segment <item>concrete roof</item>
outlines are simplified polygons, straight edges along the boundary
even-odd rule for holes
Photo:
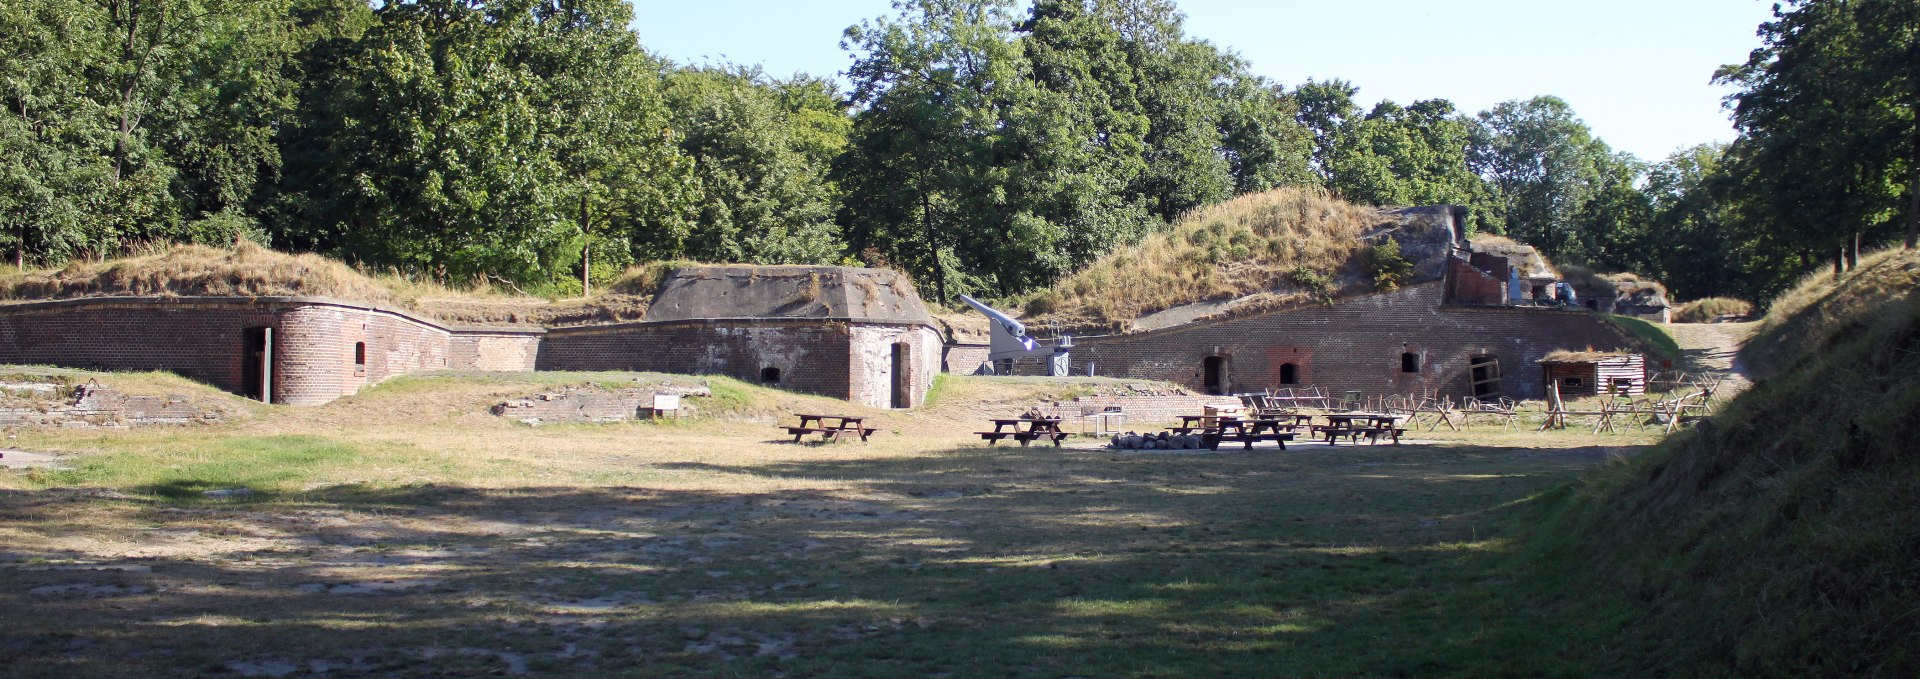
[[[880,269],[822,266],[762,266],[726,265],[689,267],[674,270],[663,281],[644,318],[645,322],[724,319],[840,319],[885,323],[933,325],[933,320],[908,279],[896,271]]]

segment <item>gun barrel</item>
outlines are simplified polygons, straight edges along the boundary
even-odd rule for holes
[[[1027,334],[1023,324],[1001,312],[992,308],[965,294],[958,295],[961,300],[995,321],[1001,324],[1006,331],[1015,338],[1021,338]]]

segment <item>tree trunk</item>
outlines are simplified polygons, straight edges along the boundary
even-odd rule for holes
[[[122,179],[131,126],[132,102],[137,85],[141,68],[136,66],[135,47],[139,24],[139,10],[137,1],[125,5],[127,25],[122,57],[124,63],[135,68],[126,77],[122,87],[122,99],[114,150],[115,159],[113,177],[114,182],[118,183]],[[115,2],[114,10],[119,10],[122,6]]]
[[[583,298],[591,297],[591,284],[590,280],[591,264],[591,247],[590,224],[587,198],[583,192],[580,201],[580,219],[583,236],[583,252],[581,280],[583,289]]]
[[[1846,241],[1843,239],[1835,252],[1833,263],[1833,278],[1837,281],[1842,277],[1845,271],[1846,251]]]
[[[1916,248],[1917,243],[1920,239],[1920,150],[1917,150],[1914,158],[1910,163],[1913,167],[1913,181],[1909,188],[1910,200],[1908,222],[1904,248],[1911,250]],[[1920,139],[1916,139],[1916,148],[1920,149]]]
[[[945,282],[944,268],[940,258],[940,252],[938,247],[932,222],[932,210],[929,196],[923,191],[921,197],[923,212],[923,228],[932,260],[932,264],[935,277],[937,301],[942,304],[948,303],[948,297]]]
[[[1860,247],[1862,240],[1862,232],[1857,230],[1852,233],[1847,245],[1847,269],[1850,271],[1857,269]]]

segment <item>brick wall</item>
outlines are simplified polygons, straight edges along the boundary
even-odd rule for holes
[[[272,305],[220,302],[162,302],[127,300],[79,300],[0,306],[0,364],[52,365],[97,370],[166,370],[231,391],[239,391],[246,327],[277,327],[279,309]]]
[[[881,408],[893,407],[894,368],[893,357],[896,345],[900,346],[906,360],[906,408],[921,405],[935,375],[940,372],[943,346],[940,335],[930,327],[871,324],[855,324],[850,329],[850,390],[848,401]]]
[[[967,375],[973,374],[989,361],[990,344],[949,344],[944,347],[944,357],[941,368],[945,372]]]
[[[835,322],[758,320],[754,321],[677,321],[560,328],[551,329],[541,341],[536,369],[595,371],[619,370],[652,371],[681,374],[721,374],[758,384],[764,369],[773,368],[780,372],[779,388],[846,399],[850,396],[851,353],[848,324]]]
[[[1490,305],[1502,305],[1507,303],[1507,266],[1505,258],[1490,257],[1498,262],[1498,275],[1491,275],[1476,267],[1480,259],[1491,256],[1474,253],[1474,265],[1455,257],[1450,257],[1447,281],[1451,288],[1450,302],[1461,304]]]
[[[452,369],[506,372],[525,372],[535,370],[543,330],[501,330],[455,329],[449,339],[448,354],[448,367]]]
[[[321,299],[196,298],[192,299],[101,298],[0,306],[0,363],[53,365],[98,370],[165,370],[241,394],[248,328],[272,328],[274,336],[272,387],[276,404],[320,405],[396,375],[448,367],[448,330],[399,312]],[[356,347],[364,342],[366,365],[356,365]]]
[[[1431,282],[1394,292],[1344,299],[1333,304],[1129,335],[1077,338],[1072,357],[1074,374],[1084,374],[1087,362],[1096,363],[1099,375],[1170,381],[1197,390],[1204,389],[1203,361],[1212,355],[1225,358],[1230,392],[1245,392],[1280,386],[1281,365],[1295,363],[1301,385],[1325,386],[1335,398],[1352,389],[1367,395],[1415,393],[1428,388],[1455,395],[1470,395],[1469,360],[1481,354],[1497,358],[1503,375],[1502,390],[1508,396],[1537,399],[1544,394],[1539,358],[1556,349],[1638,349],[1637,343],[1609,324],[1584,312],[1521,307],[1441,305],[1443,282]],[[1413,354],[1415,372],[1403,372],[1402,353]]]

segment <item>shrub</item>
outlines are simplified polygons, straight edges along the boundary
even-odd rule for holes
[[[1414,265],[1402,255],[1398,241],[1388,237],[1365,249],[1361,255],[1361,264],[1363,269],[1374,282],[1377,290],[1388,291],[1396,289],[1412,275]]]

